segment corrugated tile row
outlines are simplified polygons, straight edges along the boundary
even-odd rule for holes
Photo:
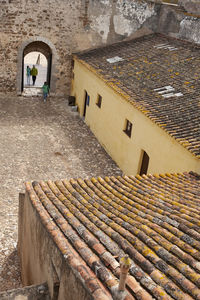
[[[157,34],[139,38],[128,42],[123,42],[97,49],[81,54],[76,55],[76,58],[101,77],[109,85],[142,112],[172,136],[197,157],[200,158],[200,97],[199,86],[200,76],[199,72],[200,66],[200,47],[194,44],[174,39]],[[164,98],[154,90],[166,86],[171,86],[175,89],[174,93],[182,92],[183,96],[177,97]],[[116,56],[123,58],[124,60],[119,62],[110,64],[107,59]],[[159,45],[168,45],[176,49],[172,51],[166,48],[155,48]]]
[[[95,299],[116,299],[116,295],[120,272],[119,260],[126,254],[131,258],[132,264],[127,282],[127,294],[125,299],[176,299],[180,300],[200,299],[200,218],[199,214],[200,198],[200,176],[193,173],[186,173],[182,174],[173,174],[114,177],[79,179],[26,183],[26,188],[32,204],[38,212],[43,223],[49,232],[68,263],[82,279],[84,284]]]

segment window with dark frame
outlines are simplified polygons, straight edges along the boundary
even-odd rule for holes
[[[132,127],[132,123],[128,120],[126,118],[126,124],[124,132],[130,137],[131,137]]]
[[[87,96],[86,103],[88,107],[90,103],[90,97],[87,93]]]
[[[101,108],[102,100],[102,96],[98,94],[97,99],[96,105],[100,108]]]
[[[140,169],[139,175],[140,173],[140,175],[147,174],[147,172],[149,164],[149,159],[150,159],[147,153],[143,150],[142,151],[142,159]]]

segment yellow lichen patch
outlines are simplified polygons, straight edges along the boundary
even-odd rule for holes
[[[131,264],[131,260],[128,256],[124,256],[126,257],[122,257],[120,260],[120,263],[126,265],[127,266],[131,266],[132,262]]]
[[[157,258],[157,254],[156,256],[155,253],[149,248],[145,246],[144,245],[142,252],[145,257],[149,256]]]

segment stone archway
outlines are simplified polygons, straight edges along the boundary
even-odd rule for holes
[[[23,76],[24,72],[23,73],[24,65],[24,56],[31,52],[39,52],[43,54],[46,57],[47,61],[47,80],[49,85],[51,89],[51,93],[55,93],[56,91],[56,81],[57,75],[56,77],[57,69],[57,55],[56,50],[53,44],[46,39],[45,38],[37,37],[24,42],[21,46],[18,53],[18,61],[17,82],[17,92],[20,96],[23,90],[23,84],[24,80]]]

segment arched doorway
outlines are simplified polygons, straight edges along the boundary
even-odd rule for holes
[[[47,72],[48,62],[45,56],[40,52],[30,52],[24,56],[24,72],[23,74],[24,78],[23,82],[24,81],[23,87],[26,88],[30,88],[32,85],[32,78],[29,77],[28,79],[27,74],[27,68],[28,66],[31,70],[34,65],[36,67],[38,71],[38,75],[36,79],[35,86],[36,87],[42,87],[44,82],[47,81]]]
[[[19,50],[18,59],[18,64],[17,85],[17,90],[18,94],[22,93],[24,88],[24,84],[26,79],[24,75],[24,58],[31,53],[37,52],[40,53],[46,57],[47,63],[46,80],[51,89],[51,92],[55,93],[56,83],[56,67],[57,57],[55,48],[50,42],[43,38],[36,38],[35,40],[31,40],[24,42]]]
[[[47,81],[49,86],[51,86],[51,72],[52,56],[52,52],[49,46],[45,43],[41,41],[34,41],[26,46],[24,49],[23,53],[22,72],[21,91],[23,91],[24,87],[25,78],[24,77],[24,59],[28,54],[33,53],[39,53],[43,54],[46,58],[47,62],[47,73],[45,82],[46,81]],[[39,77],[39,74],[38,75]]]

